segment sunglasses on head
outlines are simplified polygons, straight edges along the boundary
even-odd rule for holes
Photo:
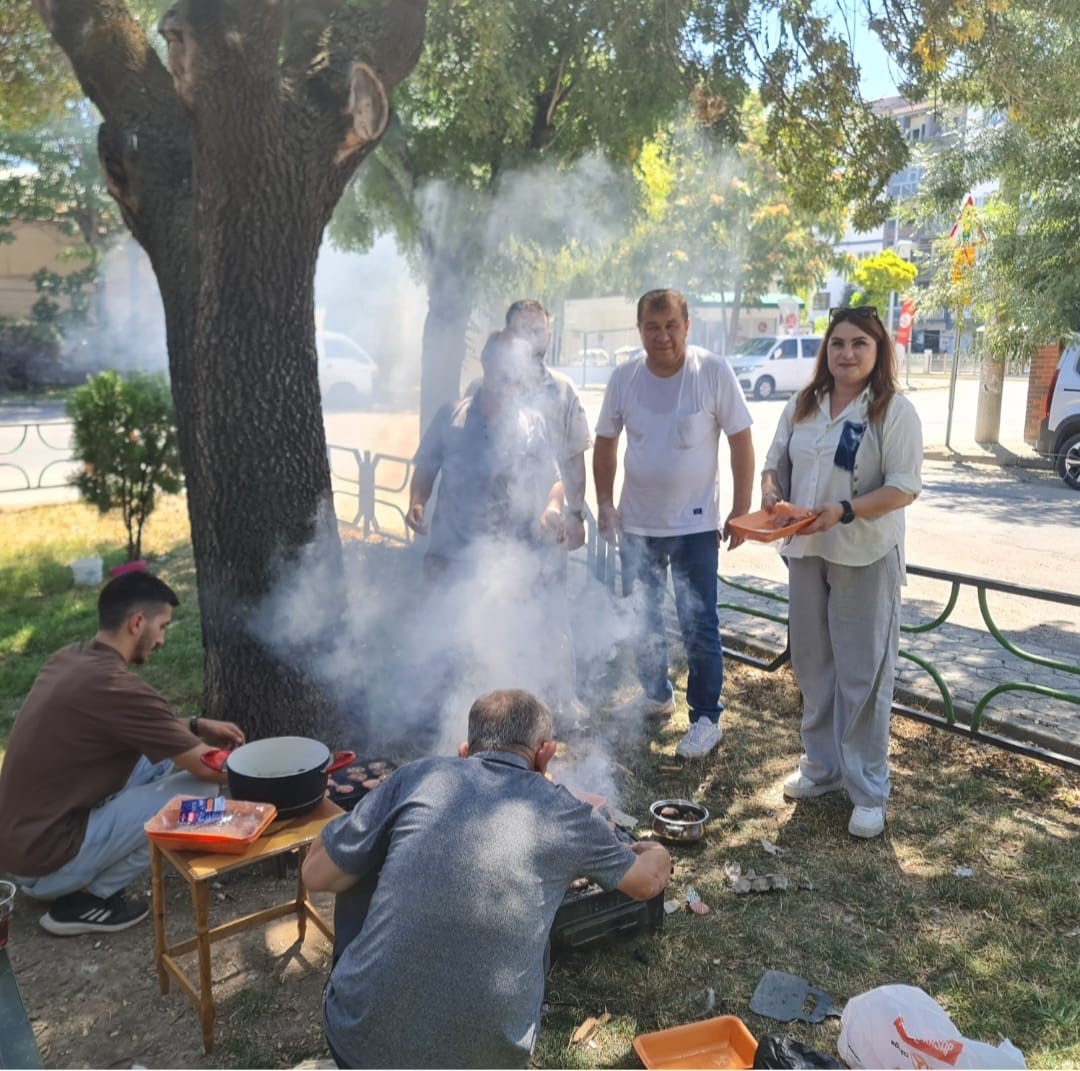
[[[834,323],[838,320],[847,316],[853,316],[861,318],[866,318],[870,317],[880,320],[876,306],[869,306],[847,307],[842,306],[840,307],[834,307],[829,310],[830,323]]]

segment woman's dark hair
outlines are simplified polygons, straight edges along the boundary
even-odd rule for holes
[[[143,608],[179,605],[179,598],[164,581],[146,571],[135,571],[122,574],[109,581],[101,591],[98,601],[99,628],[107,632],[116,633],[136,610]]]
[[[883,420],[889,404],[898,389],[896,354],[889,336],[876,311],[869,315],[861,309],[834,309],[829,324],[819,347],[811,381],[799,392],[793,420],[797,423],[809,417],[826,392],[832,392],[834,385],[833,377],[828,367],[828,345],[837,325],[843,322],[852,323],[876,340],[876,358],[869,382],[873,395],[869,410],[869,421],[879,423]]]

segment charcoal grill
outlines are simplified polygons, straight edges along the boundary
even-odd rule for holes
[[[335,772],[329,776],[327,787],[330,799],[344,810],[350,811],[374,788],[365,788],[361,782],[350,777],[350,772],[359,768],[368,769],[373,762],[384,765],[387,775],[400,765],[388,759],[371,758],[369,759],[357,759],[348,767]]]
[[[607,892],[598,886],[591,884],[581,889],[572,888],[566,895],[555,916],[550,935],[551,949],[556,954],[590,947],[599,942],[643,932],[655,933],[662,928],[664,917],[664,891],[647,901],[636,900],[617,890]],[[632,843],[638,838],[622,830],[616,830],[617,836],[627,843]]]

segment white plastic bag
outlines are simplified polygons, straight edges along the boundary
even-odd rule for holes
[[[920,988],[906,985],[886,985],[859,995],[848,1001],[842,1015],[838,1046],[839,1057],[852,1068],[908,1069],[913,1068],[961,1069],[1024,1069],[1026,1065],[1023,1054],[1005,1038],[996,1046],[964,1038],[938,1003]]]

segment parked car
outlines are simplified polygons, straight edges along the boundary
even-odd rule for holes
[[[589,348],[578,352],[562,353],[562,365],[558,369],[577,387],[606,386],[616,363],[605,348]]]
[[[378,370],[375,360],[357,343],[347,335],[332,331],[320,331],[315,334],[318,357],[318,376],[324,407],[329,408],[346,408],[369,403],[373,396],[375,376]]]
[[[811,378],[821,336],[766,336],[752,340],[728,358],[744,393],[758,399],[767,399],[777,393],[794,393],[801,389]]]
[[[1058,474],[1073,490],[1080,490],[1080,339],[1066,347],[1048,386],[1036,444],[1036,448],[1054,462]]]

